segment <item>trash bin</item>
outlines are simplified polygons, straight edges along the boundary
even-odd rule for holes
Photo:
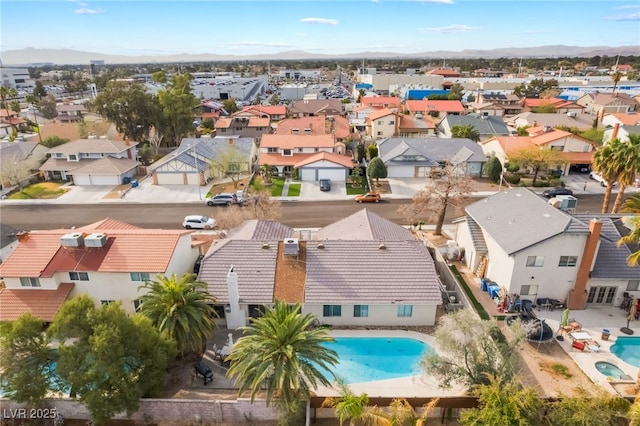
[[[486,279],[482,278],[481,281],[481,289],[482,291],[486,291],[488,290],[487,281]]]
[[[601,337],[602,340],[608,340],[610,336],[610,331],[607,329],[603,329]]]
[[[131,187],[134,188],[138,187],[138,182],[137,180],[133,180],[132,182],[131,180]]]
[[[131,182],[131,178],[127,176],[126,175],[123,179],[123,184],[129,184]]]

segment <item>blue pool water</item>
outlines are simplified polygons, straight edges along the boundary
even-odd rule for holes
[[[339,363],[332,369],[335,376],[341,378],[348,384],[370,381],[390,379],[413,375],[419,372],[418,361],[425,352],[431,349],[429,345],[419,340],[408,338],[377,338],[341,337],[332,342],[326,342],[322,345],[337,352]],[[327,372],[326,377],[332,379],[331,375]]]
[[[618,379],[625,374],[623,370],[611,363],[602,361],[595,362],[595,368],[601,373],[606,376],[614,379]]]
[[[611,346],[610,350],[615,356],[629,364],[640,368],[640,337],[623,337],[625,336],[617,338],[615,343]]]

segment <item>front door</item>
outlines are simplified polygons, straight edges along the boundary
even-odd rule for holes
[[[593,305],[613,305],[613,303],[617,289],[617,287],[601,286],[595,286],[589,288],[587,303]]]

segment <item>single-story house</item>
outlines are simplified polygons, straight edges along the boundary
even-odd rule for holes
[[[502,117],[498,116],[484,116],[476,114],[471,114],[467,115],[447,115],[438,125],[437,129],[440,137],[452,138],[452,127],[470,125],[479,133],[480,140],[495,136],[505,136],[511,134]]]

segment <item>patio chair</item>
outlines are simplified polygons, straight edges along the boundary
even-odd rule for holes
[[[218,348],[216,344],[214,344],[212,348],[213,354],[214,354],[213,356],[214,360],[218,360],[222,361],[222,358],[221,349]]]
[[[582,329],[582,327],[581,323],[575,320],[575,318],[569,318],[567,322],[567,326],[563,327],[564,331],[572,332],[573,331],[578,331]]]
[[[197,376],[198,375],[199,375],[203,377],[204,385],[207,385],[208,382],[212,382],[213,380],[213,373],[210,367],[204,363],[203,362],[199,362],[199,363],[194,364],[194,368]]]

